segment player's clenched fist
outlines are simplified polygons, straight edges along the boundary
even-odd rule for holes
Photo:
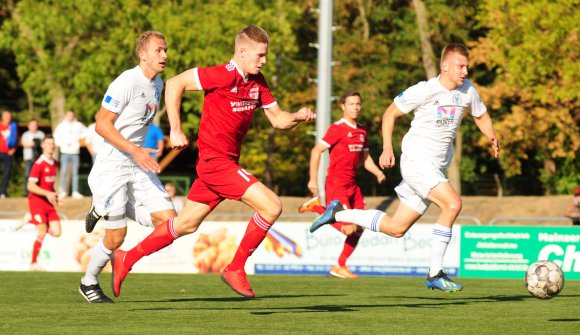
[[[307,107],[303,107],[298,111],[294,114],[296,122],[297,121],[310,121],[316,119],[316,115],[313,110]]]

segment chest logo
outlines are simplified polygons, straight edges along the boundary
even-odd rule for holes
[[[255,99],[253,100],[258,100],[259,96],[259,87],[255,86],[250,89],[249,94],[250,98]]]

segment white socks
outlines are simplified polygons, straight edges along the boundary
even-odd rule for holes
[[[81,279],[82,284],[87,286],[94,285],[98,283],[98,276],[101,272],[104,266],[106,265],[110,258],[112,251],[106,248],[103,243],[102,238],[94,247],[87,268],[85,275]]]
[[[336,213],[335,218],[337,222],[345,222],[352,223],[358,225],[375,232],[380,232],[380,224],[382,220],[386,213],[378,210],[363,210],[353,209],[351,210],[343,210]]]
[[[442,269],[443,259],[446,249],[450,241],[452,235],[451,228],[435,223],[432,235],[432,242],[429,276],[433,277]]]

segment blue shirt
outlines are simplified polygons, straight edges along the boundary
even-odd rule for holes
[[[160,127],[154,124],[151,124],[145,139],[145,143],[144,146],[145,148],[158,149],[158,141],[164,139],[164,135]],[[151,156],[156,156],[152,152]]]

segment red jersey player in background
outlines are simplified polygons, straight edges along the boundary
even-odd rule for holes
[[[211,67],[190,69],[168,80],[166,84],[165,100],[171,128],[170,136],[172,148],[183,149],[189,144],[181,129],[180,112],[181,101],[184,91],[205,91],[204,101],[198,138],[199,156],[196,169],[198,177],[190,189],[184,209],[179,216],[160,225],[153,232],[134,248],[126,252],[118,250],[113,253],[113,286],[115,295],[119,296],[121,284],[134,263],[144,256],[168,246],[178,237],[195,232],[206,216],[224,199],[239,200],[256,210],[250,222],[231,263],[223,271],[221,279],[237,293],[246,297],[255,297],[248,281],[244,267],[247,260],[262,242],[271,226],[281,214],[281,202],[277,195],[247,171],[238,165],[242,142],[251,124],[253,114],[256,109],[262,108],[273,127],[277,129],[289,129],[305,121],[313,120],[316,116],[310,108],[304,107],[294,113],[284,112],[277,104],[260,69],[266,64],[269,41],[267,33],[257,26],[249,25],[236,36],[234,57],[228,63]]]
[[[362,107],[362,98],[359,92],[353,91],[346,91],[341,98],[340,105],[343,112],[343,117],[329,127],[325,135],[311,150],[309,190],[316,196],[304,204],[299,208],[299,212],[313,211],[321,215],[325,210],[318,196],[318,173],[321,155],[325,150],[330,150],[330,162],[327,174],[325,187],[327,204],[333,200],[339,200],[344,207],[351,209],[364,209],[365,203],[360,189],[356,182],[356,171],[361,162],[366,170],[375,175],[379,184],[385,181],[386,177],[374,162],[369,153],[366,130],[362,125],[357,123]],[[346,265],[346,262],[356,247],[364,229],[351,223],[337,222],[331,225],[346,236],[343,249],[336,265],[332,266],[329,274],[341,278],[358,278],[359,276],[352,273]]]
[[[33,165],[28,179],[27,188],[29,192],[28,198],[29,202],[29,209],[31,217],[30,222],[36,226],[37,232],[37,237],[33,245],[31,265],[30,269],[34,271],[43,270],[36,261],[46,235],[48,233],[55,237],[61,236],[61,227],[60,220],[55,208],[58,203],[58,196],[54,189],[57,170],[58,162],[52,158],[55,148],[55,140],[51,135],[47,135],[41,142],[42,154]]]

